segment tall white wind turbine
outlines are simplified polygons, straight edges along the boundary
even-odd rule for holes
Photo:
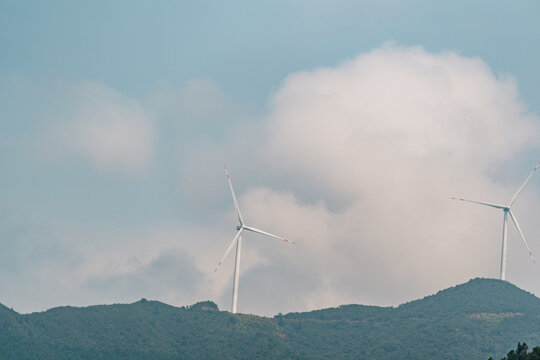
[[[536,262],[520,227],[514,214],[512,213],[511,208],[514,203],[524,188],[540,165],[540,163],[538,163],[531,173],[526,179],[513,196],[508,205],[506,206],[476,201],[459,198],[453,198],[451,199],[462,201],[469,202],[499,209],[503,211],[503,221],[502,244],[501,256],[500,275],[500,280],[505,280],[506,276],[506,267],[507,245],[508,215],[510,217],[522,239],[528,251],[529,255],[534,263]]]
[[[236,243],[236,256],[235,260],[233,284],[232,307],[231,312],[236,314],[237,307],[238,291],[239,269],[240,265],[242,233],[245,230],[263,235],[280,240],[290,244],[295,244],[295,242],[286,239],[249,226],[246,226],[242,217],[237,200],[235,195],[227,168],[225,166],[225,171],[232,196],[239,224],[235,229],[238,231],[214,271],[215,273]]]

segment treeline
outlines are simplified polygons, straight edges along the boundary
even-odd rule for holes
[[[540,346],[534,347],[531,352],[528,352],[528,345],[525,343],[518,343],[516,350],[512,350],[508,352],[507,356],[500,360],[540,360]],[[488,360],[494,360],[491,356]]]
[[[475,279],[465,284],[441,291],[434,295],[396,307],[385,307],[350,305],[304,313],[279,314],[273,318],[220,311],[215,303],[208,301],[185,307],[175,307],[155,301],[141,300],[131,304],[100,305],[82,308],[62,307],[31,314],[20,314],[0,304],[0,360],[132,360],[171,360],[180,358],[186,360],[267,360],[278,359],[307,360],[376,359],[380,360],[433,359],[441,360],[502,358],[519,341],[540,345],[540,299],[501,280]],[[520,343],[517,350],[510,352],[505,360],[539,360],[540,349],[534,349],[531,356],[525,344]]]

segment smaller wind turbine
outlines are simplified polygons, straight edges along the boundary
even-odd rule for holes
[[[531,173],[515,193],[507,206],[500,205],[482,202],[453,197],[452,199],[468,202],[491,207],[503,210],[504,215],[503,220],[502,248],[501,253],[500,279],[505,281],[506,273],[507,239],[508,216],[510,216],[524,243],[533,262],[533,263],[537,264],[520,227],[514,214],[512,213],[511,208],[515,201],[540,165],[540,163],[538,163]]]
[[[225,166],[225,171],[232,196],[239,224],[235,229],[238,231],[214,271],[215,273],[236,243],[236,254],[234,271],[233,286],[232,308],[231,311],[234,314],[237,308],[238,290],[239,270],[240,264],[242,232],[245,230],[281,240],[290,244],[295,244],[295,242],[286,239],[249,226],[246,226],[242,217],[237,200],[235,195],[227,168]]]

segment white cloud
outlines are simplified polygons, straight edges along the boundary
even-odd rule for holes
[[[128,97],[115,90],[97,82],[87,82],[71,86],[66,97],[66,101],[63,108],[58,109],[58,120],[53,122],[53,128],[47,132],[48,140],[54,142],[52,145],[56,152],[63,152],[65,156],[75,155],[87,161],[96,169],[131,174],[139,174],[148,171],[151,164],[156,138],[151,117],[136,100]]]
[[[253,224],[299,241],[294,256],[267,246],[257,251],[261,259],[260,265],[253,264],[246,274],[243,293],[249,301],[240,300],[241,311],[260,313],[310,309],[350,302],[374,304],[396,304],[478,276],[497,277],[500,242],[500,214],[450,201],[450,196],[457,194],[502,202],[508,201],[518,183],[504,185],[487,175],[536,141],[538,118],[528,113],[519,99],[515,83],[510,77],[495,76],[484,62],[452,53],[431,54],[418,47],[401,47],[388,44],[338,66],[293,74],[287,78],[272,100],[272,109],[265,122],[266,138],[258,154],[263,163],[250,163],[250,173],[261,174],[270,166],[274,184],[290,188],[288,193],[258,187],[243,193],[240,201]],[[263,266],[269,274],[264,275],[265,280],[278,286],[275,296],[268,296],[265,283],[250,276]],[[517,246],[512,256],[528,261],[526,252]],[[509,280],[515,281],[520,277],[509,272]],[[532,247],[540,250],[540,244],[533,242]]]

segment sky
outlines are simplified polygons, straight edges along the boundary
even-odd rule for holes
[[[238,312],[266,315],[311,310],[353,303],[393,307],[478,277],[498,278],[503,211],[450,200],[452,196],[505,204],[540,160],[540,47],[539,2],[455,1],[250,1],[93,1],[0,1],[0,303],[24,314],[64,305],[78,306],[134,302],[144,297],[179,306],[212,299],[221,309],[230,310],[234,254],[230,254],[218,272],[212,271],[235,235],[236,218],[223,167],[227,165],[246,223],[297,242],[294,246],[248,233],[243,239]],[[509,224],[507,280],[540,297],[540,265],[533,264],[514,226]],[[512,208],[533,252],[540,260],[540,178],[533,177]]]

